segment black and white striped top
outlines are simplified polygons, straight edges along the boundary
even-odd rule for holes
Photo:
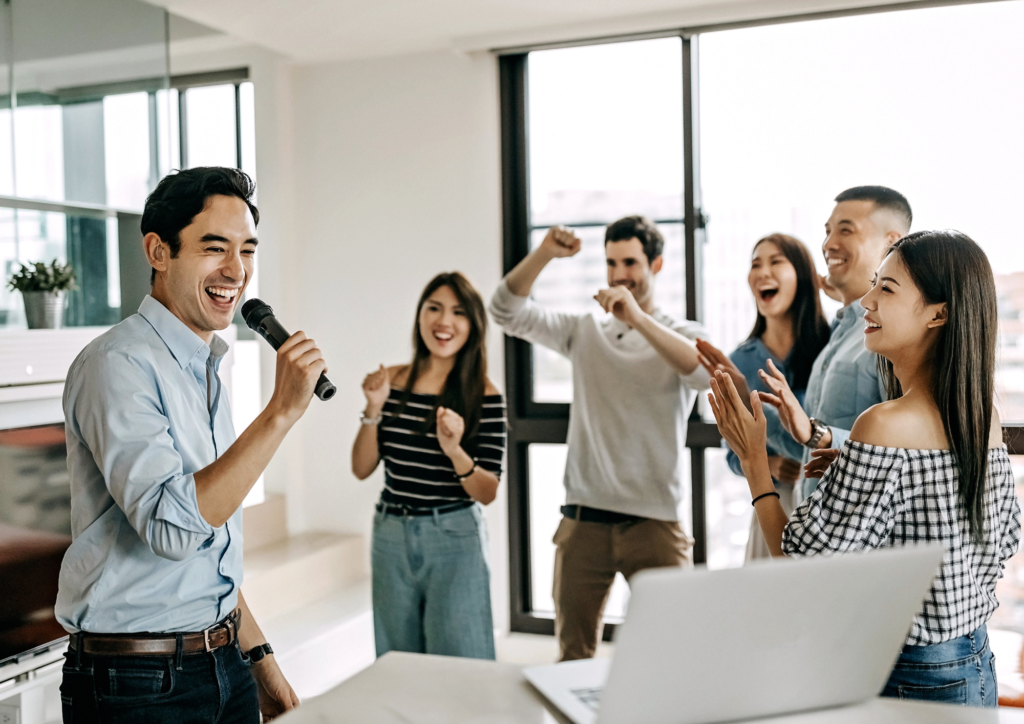
[[[795,511],[783,533],[783,552],[793,556],[833,553],[899,546],[928,541],[942,541],[947,549],[943,564],[913,623],[906,644],[916,646],[936,644],[970,633],[986,622],[998,605],[995,593],[996,582],[1002,575],[1004,562],[1017,551],[1021,531],[1020,516],[1010,459],[1005,447],[989,449],[983,506],[984,529],[983,546],[972,541],[965,507],[958,494],[958,474],[952,453],[947,450],[922,450],[882,447],[849,440],[823,477],[815,492]]]
[[[433,508],[471,499],[456,476],[452,462],[442,451],[432,424],[424,435],[425,421],[437,404],[437,396],[413,393],[401,415],[397,415],[404,390],[392,390],[383,410],[383,418],[378,430],[378,450],[385,467],[385,487],[380,498],[384,504],[416,508]],[[485,395],[478,433],[472,438],[462,440],[462,447],[469,456],[476,459],[479,466],[500,478],[506,443],[506,407],[502,395]]]

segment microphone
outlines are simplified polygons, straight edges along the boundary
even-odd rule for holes
[[[276,350],[291,336],[277,320],[271,307],[257,297],[245,302],[241,309],[241,314],[247,326],[261,336]],[[336,387],[322,372],[315,387],[315,396],[324,401],[330,400],[336,393]]]

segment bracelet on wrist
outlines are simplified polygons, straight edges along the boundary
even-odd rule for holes
[[[824,425],[820,420],[812,417],[809,421],[812,431],[809,439],[803,445],[812,450],[817,449],[819,443],[829,429],[828,426]]]
[[[751,505],[755,507],[755,504],[760,500],[767,497],[773,496],[777,498],[781,499],[779,493],[775,491],[764,493],[756,497],[751,501]]]
[[[368,416],[365,411],[360,414],[360,421],[362,425],[378,426],[383,421],[383,411],[378,412],[376,415]]]
[[[478,467],[476,458],[472,458],[473,464],[471,468],[468,472],[464,474],[460,474],[453,469],[456,479],[461,483],[471,476],[477,471]]]

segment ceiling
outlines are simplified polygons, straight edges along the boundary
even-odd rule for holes
[[[269,48],[299,63],[377,57],[427,51],[453,50],[467,52],[496,48],[656,30],[891,3],[895,0],[148,0],[188,19],[215,28],[236,38]]]

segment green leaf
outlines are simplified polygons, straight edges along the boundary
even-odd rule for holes
[[[75,289],[75,269],[69,264],[60,264],[56,258],[49,264],[42,262],[31,262],[27,265],[19,262],[20,269],[13,273],[6,285],[13,291],[27,292],[48,291],[65,291]]]

